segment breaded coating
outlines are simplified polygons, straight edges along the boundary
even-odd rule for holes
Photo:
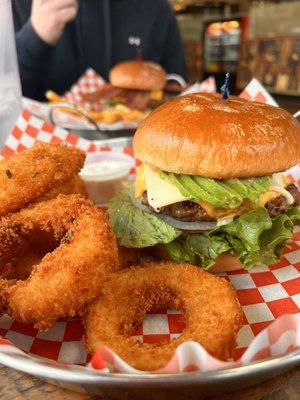
[[[92,301],[99,295],[105,281],[112,272],[117,269],[118,257],[116,240],[110,228],[106,215],[89,201],[77,195],[60,195],[55,199],[38,203],[9,216],[3,217],[0,221],[0,259],[6,260],[20,249],[23,250],[27,246],[51,251],[44,256],[39,263],[35,264],[28,279],[17,282],[8,288],[2,291],[8,313],[18,321],[34,324],[37,329],[47,329],[60,318],[73,316],[79,313]]]
[[[56,186],[68,181],[78,174],[84,163],[85,155],[80,151],[75,148],[71,148],[61,144],[37,143],[31,148],[15,155],[5,158],[0,161],[0,216],[20,209],[52,189]]]
[[[0,279],[2,278],[7,280],[14,279],[19,280],[23,280],[27,279],[30,275],[32,270],[35,265],[40,263],[42,259],[48,252],[52,252],[60,243],[54,241],[52,245],[50,244],[39,244],[35,245],[32,243],[28,242],[27,243],[25,237],[23,243],[19,243],[16,247],[16,251],[8,252],[0,257],[1,268],[0,273]]]
[[[142,260],[143,259],[147,257],[149,258],[149,256],[145,249],[129,248],[123,247],[125,246],[119,246],[118,244],[119,264],[119,269],[130,267],[130,266],[140,264]]]
[[[213,356],[221,360],[226,360],[231,357],[236,345],[236,336],[242,325],[242,312],[232,285],[223,278],[216,277],[197,267],[187,264],[181,264],[174,262],[165,262],[158,264],[150,263],[146,266],[134,267],[117,272],[106,282],[100,296],[91,306],[85,318],[86,346],[89,352],[94,354],[100,346],[106,346],[114,351],[133,367],[144,370],[154,370],[165,366],[172,356],[177,346],[185,341],[192,340],[198,342]],[[168,343],[158,344],[143,344],[135,340],[132,336],[137,325],[142,323],[145,313],[165,306],[177,309],[182,312],[186,327],[180,337]]]
[[[15,252],[10,252],[7,258],[0,257],[1,266],[0,271],[0,277],[8,279],[14,278],[15,279],[24,280],[28,278],[34,265],[38,264],[41,260],[48,252],[51,252],[60,244],[54,240],[50,241],[39,241],[38,245],[35,245],[27,240],[23,240],[22,246],[19,245]],[[60,194],[79,194],[83,197],[88,198],[84,183],[80,176],[77,175],[69,181],[62,184],[54,188],[38,199],[33,203],[49,200],[55,198]]]
[[[60,194],[79,194],[83,197],[88,198],[88,196],[84,182],[79,175],[76,175],[68,181],[54,187],[54,188],[47,192],[43,195],[35,200],[34,203],[42,201],[49,200],[55,198]]]
[[[8,280],[10,281],[2,280],[0,278],[0,317],[7,311],[6,308],[6,298],[4,293],[6,289],[7,289],[14,284],[15,284],[15,280]]]

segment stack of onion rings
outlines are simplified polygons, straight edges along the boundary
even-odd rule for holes
[[[43,330],[49,328],[54,322],[63,317],[73,316],[79,313],[99,295],[103,284],[111,272],[117,268],[118,260],[117,244],[105,214],[90,202],[77,195],[60,195],[55,199],[38,203],[16,213],[3,217],[0,221],[0,259],[1,265],[20,251],[28,248],[39,249],[44,248],[46,254],[38,264],[34,265],[29,277],[23,281],[0,280],[0,289],[2,301],[2,308],[17,320],[26,323],[33,323],[35,327]]]
[[[102,345],[108,346],[135,368],[153,370],[165,366],[178,345],[188,340],[197,341],[212,355],[222,360],[229,359],[235,347],[235,339],[242,322],[242,314],[232,287],[226,280],[217,278],[194,266],[169,262],[133,267],[117,272],[117,270],[138,263],[148,255],[142,251],[118,247],[109,225],[106,213],[85,199],[87,195],[84,184],[78,174],[86,157],[78,150],[60,145],[41,143],[24,152],[0,161],[0,314],[7,312],[18,321],[25,323],[33,323],[36,328],[44,330],[61,318],[84,314],[85,310],[90,307],[85,318],[86,342],[88,350],[93,353]],[[186,328],[178,339],[160,345],[142,344],[132,338],[136,325],[142,323],[145,313],[163,307],[175,307],[183,312]]]
[[[102,346],[108,346],[133,367],[146,370],[154,370],[165,366],[172,356],[177,346],[188,340],[193,340],[200,343],[211,355],[222,360],[226,360],[231,357],[235,347],[236,335],[242,324],[242,312],[231,284],[224,279],[216,277],[196,267],[186,264],[178,264],[174,262],[167,262],[159,264],[151,264],[141,267],[134,267],[117,272],[106,282],[101,295],[91,306],[85,318],[86,344],[89,352],[93,354]],[[138,342],[132,337],[135,327],[142,322],[145,313],[165,306],[182,310],[186,327],[180,337],[170,342],[159,345],[155,344],[143,344]]]

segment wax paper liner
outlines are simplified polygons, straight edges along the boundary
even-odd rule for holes
[[[156,372],[161,373],[173,373],[187,371],[203,371],[228,368],[234,366],[244,365],[250,362],[284,354],[300,347],[300,231],[296,230],[293,238],[284,251],[283,257],[277,264],[268,266],[262,265],[250,271],[241,270],[220,275],[232,283],[236,290],[244,315],[243,325],[237,337],[237,348],[232,361],[224,363],[213,358],[197,343],[187,342],[179,346],[167,366]],[[41,332],[29,325],[22,325],[6,315],[0,318],[0,334],[3,338],[0,342],[0,359],[11,357],[36,367],[37,372],[41,366],[49,365],[57,371],[58,377],[61,370],[76,370],[83,374],[102,372],[118,372],[141,373],[128,365],[109,349],[101,348],[90,361],[87,356],[82,342],[83,328],[80,321],[76,319],[69,319],[57,322],[48,332]],[[75,146],[87,152],[102,151],[106,152],[117,151],[133,156],[132,148],[115,148],[99,145],[77,136],[61,128],[55,127],[31,115],[28,110],[24,111],[2,151],[2,156],[8,156],[32,146],[37,140],[54,143],[61,142]],[[172,310],[163,310],[159,312],[147,314],[142,325],[136,329],[134,336],[143,343],[155,343],[165,340],[172,340],[179,336],[184,327],[180,312]],[[300,184],[300,164],[286,172],[296,183]],[[139,163],[133,157],[132,174]],[[252,98],[259,96],[259,90],[255,92],[252,87]]]
[[[89,68],[85,72],[76,83],[72,86],[70,90],[63,95],[64,100],[94,111],[99,111],[102,107],[102,102],[96,103],[89,102],[83,99],[82,94],[91,94],[99,90],[105,82],[103,78],[96,73],[93,69]],[[95,130],[95,126],[82,118],[72,115],[61,110],[55,110],[55,123],[69,129],[82,129]],[[32,114],[49,121],[51,106],[47,103],[38,102],[27,98],[23,98],[23,106],[29,110]],[[196,82],[187,89],[188,93],[197,92],[216,92],[215,78],[211,76],[202,82]],[[139,125],[140,120],[136,121],[121,121],[111,124],[97,123],[99,130],[110,130],[112,131],[124,129],[135,129]]]
[[[209,76],[208,78],[201,82],[196,82],[183,91],[179,96],[200,92],[201,93],[215,93],[217,90],[216,86],[216,82],[214,76]]]

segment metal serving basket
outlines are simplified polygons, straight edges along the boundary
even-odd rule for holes
[[[163,400],[167,399],[178,400],[188,399],[192,400],[225,393],[255,385],[279,375],[300,364],[300,351],[297,350],[287,355],[249,364],[241,367],[222,370],[205,372],[196,372],[177,374],[164,374],[160,375],[150,374],[131,375],[127,374],[104,374],[88,368],[79,367],[73,368],[58,368],[51,360],[40,361],[38,367],[20,354],[17,357],[9,352],[0,352],[0,362],[4,365],[38,377],[48,382],[67,389],[103,398],[120,399]]]
[[[93,118],[87,113],[85,109],[72,103],[66,102],[58,102],[60,103],[55,103],[50,106],[49,115],[49,121],[54,125],[58,125],[65,129],[71,131],[77,135],[81,137],[92,141],[96,141],[101,143],[101,145],[120,146],[131,146],[132,142],[132,138],[136,129],[135,128],[125,129],[118,129],[114,130],[101,128]],[[89,123],[93,129],[75,129],[67,125],[57,124],[55,117],[55,111],[62,108],[69,110],[75,111]]]

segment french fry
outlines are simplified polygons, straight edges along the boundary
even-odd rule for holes
[[[103,117],[102,111],[88,111],[87,109],[87,112],[89,112],[91,118],[98,122],[101,122]]]
[[[63,98],[55,92],[50,90],[48,90],[47,92],[46,90],[45,96],[49,102],[59,102],[63,101]]]
[[[101,111],[92,111],[81,105],[80,106],[90,117],[93,121],[100,122],[107,124],[112,124],[119,121],[130,121],[141,120],[145,115],[145,113],[135,109],[131,109],[123,104],[119,104],[109,108],[107,108]],[[63,97],[54,92],[49,90],[45,95],[48,100],[50,104],[59,103],[65,101]],[[57,106],[60,110],[68,114],[74,115],[83,119],[85,118],[77,111],[67,107],[63,106]]]
[[[141,119],[144,115],[144,114],[137,110],[131,110],[130,112],[122,115],[122,120],[127,121],[133,121]]]
[[[119,113],[118,114],[114,108],[108,108],[110,109],[103,110],[102,115],[102,122],[106,123],[107,124],[111,124],[116,122],[120,120],[121,119]]]

